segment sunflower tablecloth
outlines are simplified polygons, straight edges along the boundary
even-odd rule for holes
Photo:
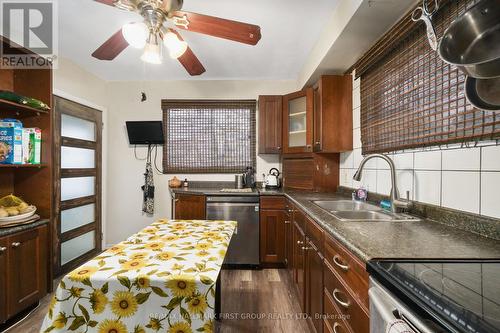
[[[70,273],[62,279],[51,302],[40,332],[79,332],[124,333],[166,332],[171,333],[213,332],[216,281],[230,240],[237,225],[236,221],[166,220],[159,220],[121,243],[114,246]]]

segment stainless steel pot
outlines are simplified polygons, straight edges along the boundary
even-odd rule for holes
[[[500,78],[486,79],[478,79],[468,76],[465,82],[465,89],[466,97],[470,104],[477,108],[488,111],[500,111]]]
[[[454,21],[445,32],[439,44],[438,51],[439,56],[446,62],[456,66],[467,75],[474,78],[483,79],[500,77],[500,0],[482,0]]]

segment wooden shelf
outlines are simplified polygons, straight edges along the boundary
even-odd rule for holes
[[[23,168],[30,169],[34,169],[38,168],[38,169],[46,167],[46,165],[44,164],[0,164],[0,169],[25,169]]]
[[[291,113],[290,112],[289,117],[293,117],[302,115],[306,115],[306,111],[302,111],[304,112]]]
[[[289,134],[297,134],[306,133],[306,130],[300,130],[296,131],[290,131]]]
[[[16,103],[8,100],[0,99],[0,118],[10,118],[8,117],[17,118],[22,118],[35,116],[43,114],[48,114],[50,111],[41,110],[28,106]]]

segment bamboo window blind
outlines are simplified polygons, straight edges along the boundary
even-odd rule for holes
[[[478,110],[471,106],[466,100],[464,88],[465,75],[453,66],[444,63],[428,44],[425,28],[422,22],[415,23],[411,21],[410,12],[384,36],[375,45],[355,66],[357,76],[361,76],[361,137],[363,154],[390,151],[460,142],[494,139],[500,137],[500,114]],[[441,0],[442,6],[433,18],[438,38],[442,35],[451,22],[475,4],[478,0],[459,0],[447,1]]]
[[[166,141],[163,150],[163,165],[164,173],[232,173],[243,172],[247,166],[256,167],[256,100],[162,100],[164,134]]]

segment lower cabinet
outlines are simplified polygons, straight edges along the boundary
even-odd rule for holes
[[[285,211],[281,210],[260,210],[260,260],[262,264],[278,264],[285,265],[285,244],[286,238],[285,215]]]
[[[294,248],[293,239],[293,209],[291,204],[287,199],[285,207],[285,263],[289,272],[293,274],[293,252]]]
[[[0,238],[0,286],[2,286],[0,293],[0,324],[37,302],[47,293],[48,288],[47,278],[48,258],[47,227],[46,225],[32,229],[13,234]]]
[[[307,267],[306,270],[306,286],[307,312],[311,319],[313,325],[316,332],[322,332],[323,320],[322,321],[323,307],[323,261],[324,257],[316,246],[311,240],[307,239],[307,254],[306,263]]]
[[[173,218],[180,220],[202,220],[206,218],[206,199],[205,195],[180,194],[178,192],[172,200],[173,202],[172,208],[173,210]]]

